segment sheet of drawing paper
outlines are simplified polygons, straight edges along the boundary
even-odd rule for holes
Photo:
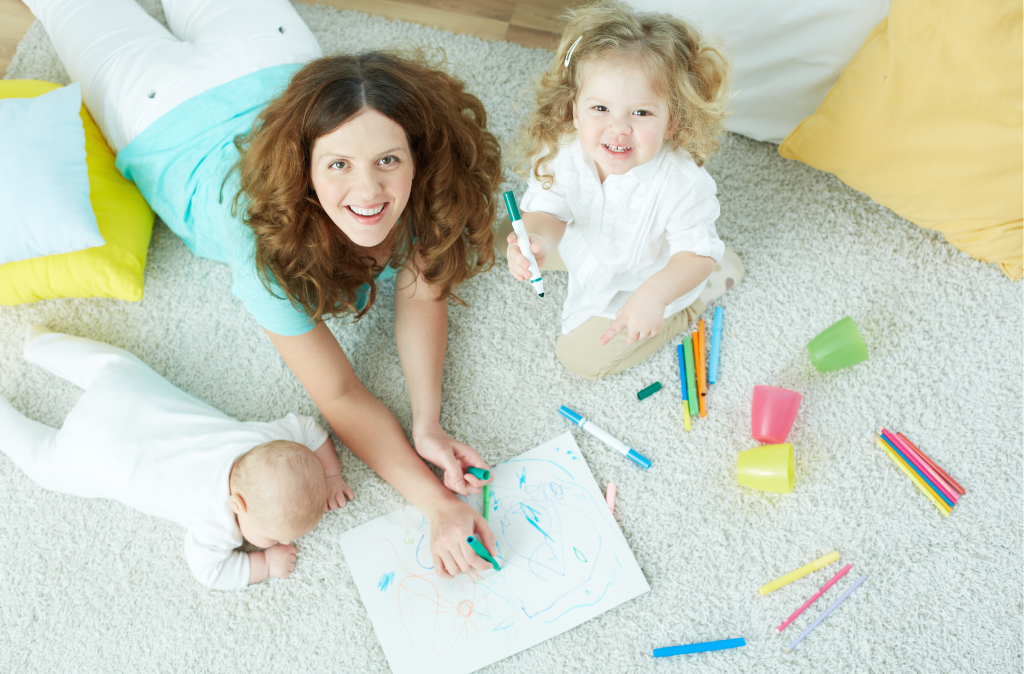
[[[394,674],[467,674],[557,635],[648,591],[649,587],[572,436],[569,432],[493,468],[489,522],[497,538],[499,571],[470,572],[446,581],[435,575],[429,548],[430,527],[426,519],[412,506],[370,521],[341,535],[343,551],[384,652]],[[482,499],[476,495],[467,501],[478,510]]]

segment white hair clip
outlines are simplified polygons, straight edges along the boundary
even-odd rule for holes
[[[582,39],[582,34],[572,45],[568,51],[565,58],[564,62],[564,66],[568,68],[570,61],[571,57],[576,47]]]

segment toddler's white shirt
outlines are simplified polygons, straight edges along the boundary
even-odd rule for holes
[[[143,363],[123,361],[106,369],[92,382],[68,416],[57,436],[53,457],[66,481],[59,490],[84,497],[112,498],[145,513],[176,521],[187,528],[183,551],[192,572],[202,584],[215,589],[240,589],[249,583],[250,570],[248,555],[237,549],[244,541],[229,503],[229,473],[235,460],[253,447],[272,440],[291,440],[316,451],[329,435],[313,418],[292,414],[273,422],[240,422],[178,389]]]
[[[569,272],[567,295],[562,314],[562,334],[567,334],[593,316],[613,318],[629,297],[645,280],[665,267],[673,254],[686,250],[721,262],[725,245],[718,237],[714,223],[720,213],[715,183],[705,169],[697,166],[687,151],[663,149],[654,159],[621,175],[609,175],[602,185],[594,161],[583,152],[578,140],[562,148],[547,164],[547,172],[554,175],[554,185],[546,190],[531,172],[526,192],[521,201],[522,212],[544,211],[568,223],[558,250]],[[665,318],[694,303],[706,284],[706,280],[666,307]]]

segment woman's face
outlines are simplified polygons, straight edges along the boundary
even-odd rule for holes
[[[381,243],[395,226],[408,201],[414,174],[413,160],[404,128],[377,111],[366,108],[330,133],[317,139],[312,150],[311,180],[320,204],[330,218],[356,245],[371,248]]]

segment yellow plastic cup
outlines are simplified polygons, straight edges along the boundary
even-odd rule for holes
[[[792,493],[793,488],[795,463],[793,446],[790,442],[782,444],[767,445],[746,450],[739,453],[737,459],[737,479],[740,484],[749,488],[778,493]]]

